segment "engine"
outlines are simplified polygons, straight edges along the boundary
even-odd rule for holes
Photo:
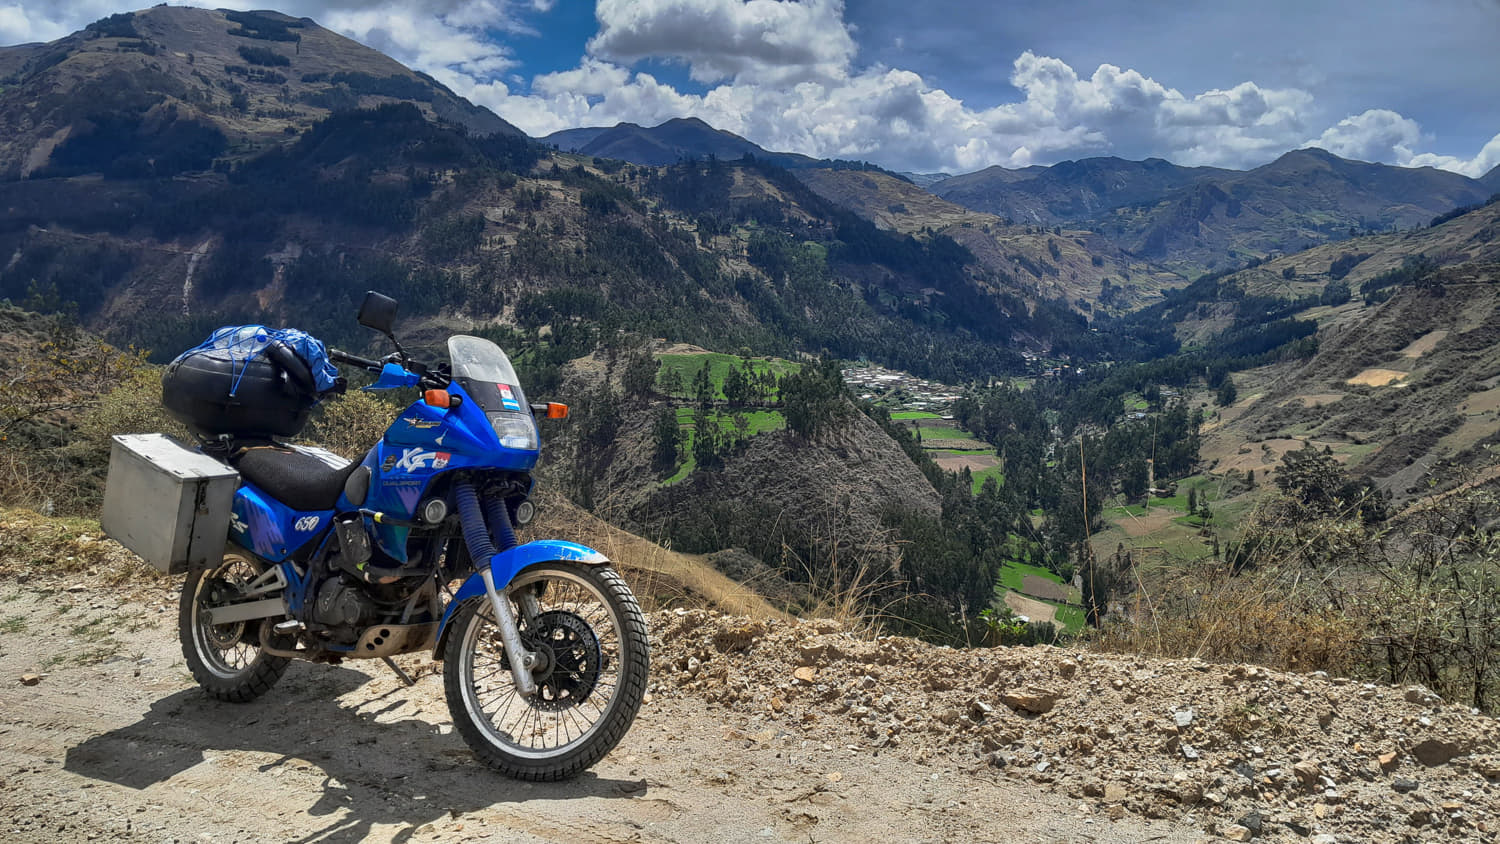
[[[319,587],[313,616],[317,622],[348,634],[336,636],[350,644],[356,641],[360,630],[379,621],[379,611],[377,606],[359,585],[348,582],[342,575],[330,578]]]

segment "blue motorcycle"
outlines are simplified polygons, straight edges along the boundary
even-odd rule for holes
[[[447,340],[449,362],[430,366],[412,359],[393,335],[396,301],[371,292],[360,309],[359,322],[384,334],[398,350],[382,362],[328,349],[327,359],[379,374],[371,389],[422,389],[359,464],[345,461],[329,452],[281,441],[304,422],[316,391],[308,364],[275,341],[260,358],[266,370],[236,364],[229,402],[194,405],[193,381],[213,374],[193,371],[194,357],[179,358],[164,379],[164,403],[198,435],[201,449],[240,472],[223,562],[190,571],[180,599],[179,630],[188,667],[199,684],[217,699],[240,702],[256,698],[276,684],[292,658],[336,664],[346,659],[381,659],[410,682],[391,656],[426,651],[442,662],[446,696],[454,724],[477,756],[509,777],[542,781],[570,778],[593,765],[619,742],[638,713],[647,682],[650,649],[641,607],[604,554],[578,544],[548,540],[518,543],[514,529],[533,515],[531,472],[540,454],[536,415],[566,417],[565,405],[528,403],[507,355],[488,339],[458,335]],[[277,410],[279,397],[294,397],[287,413]],[[257,395],[256,378],[270,386]]]

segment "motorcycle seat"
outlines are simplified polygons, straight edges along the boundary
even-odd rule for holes
[[[244,477],[281,502],[298,511],[333,510],[346,482],[360,464],[344,461],[325,451],[315,451],[274,443],[241,448],[231,459],[231,463]],[[335,460],[341,461],[341,465],[333,465]]]

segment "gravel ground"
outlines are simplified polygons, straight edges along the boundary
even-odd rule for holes
[[[176,635],[176,583],[122,579],[117,546],[73,534],[15,551],[44,527],[14,518],[0,525],[13,553],[0,552],[0,841],[455,841],[503,837],[518,841],[1046,841],[1497,841],[1500,830],[1500,730],[1493,719],[1444,703],[1428,691],[1191,660],[1165,661],[1051,648],[956,650],[896,637],[877,638],[833,621],[752,620],[699,609],[652,613],[652,678],[649,699],[622,744],[583,778],[558,785],[515,784],[479,765],[452,729],[436,664],[419,654],[401,658],[418,683],[408,688],[379,663],[293,664],[277,688],[249,705],[218,704],[199,692],[185,669]],[[58,553],[80,571],[44,574]]]

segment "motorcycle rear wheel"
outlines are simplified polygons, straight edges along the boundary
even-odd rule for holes
[[[514,602],[524,644],[540,656],[533,674],[539,689],[528,699],[517,692],[490,604],[485,597],[468,601],[457,612],[444,649],[445,692],[454,724],[472,750],[485,762],[507,776],[528,781],[553,781],[570,778],[591,767],[618,744],[635,718],[644,696],[649,668],[649,645],[643,613],[620,575],[611,568],[559,562],[537,565],[518,574],[507,591]],[[528,622],[519,598],[528,593],[536,597],[539,611]]]
[[[232,546],[227,548],[220,566],[197,569],[190,572],[184,584],[179,606],[179,635],[185,660],[194,678],[210,696],[228,702],[248,702],[267,692],[280,678],[291,660],[266,653],[261,647],[259,632],[261,625],[259,620],[216,625],[210,624],[204,611],[231,598],[265,570],[265,566],[251,555]]]

